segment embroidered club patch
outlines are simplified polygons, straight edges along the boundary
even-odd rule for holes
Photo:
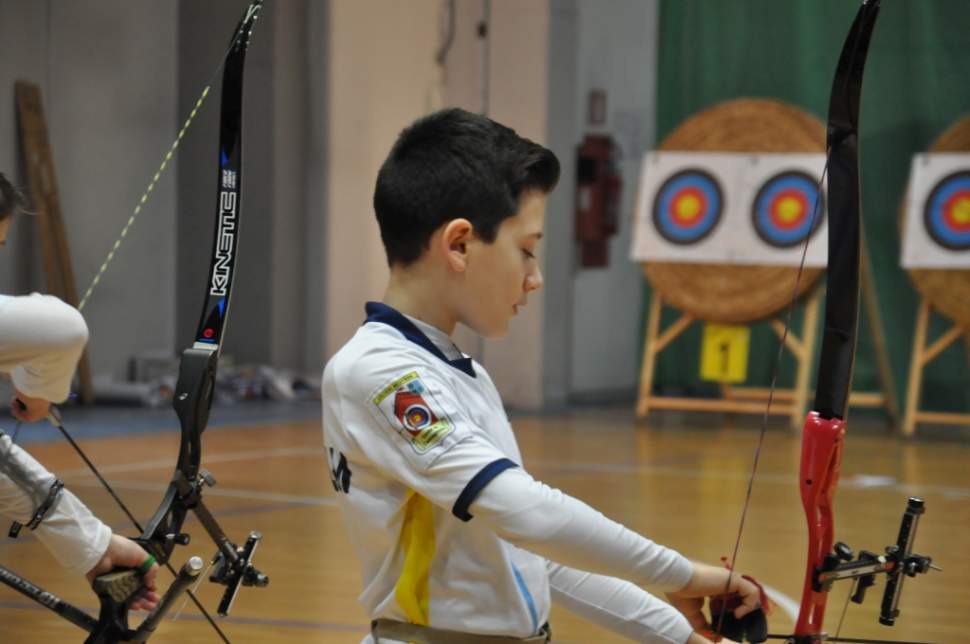
[[[412,371],[399,377],[380,389],[372,396],[371,401],[392,426],[406,439],[419,454],[423,454],[439,444],[453,429],[453,425],[441,410],[441,406],[423,383],[416,372]]]

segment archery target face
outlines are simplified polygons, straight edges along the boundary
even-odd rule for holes
[[[927,232],[931,239],[941,246],[951,250],[970,250],[970,171],[959,171],[942,178],[930,192],[924,204],[924,224]]]
[[[807,173],[799,171],[786,171],[775,175],[764,182],[752,205],[752,220],[755,231],[764,242],[776,248],[788,248],[802,244],[817,230],[824,217],[824,199],[820,191],[817,180]]]
[[[672,243],[683,245],[694,244],[711,234],[721,219],[724,204],[723,193],[717,180],[710,174],[703,170],[692,168],[678,172],[667,179],[656,193],[653,209],[653,219],[656,229],[663,238]]]
[[[637,192],[631,256],[635,261],[782,266],[799,266],[803,260],[800,243],[808,242],[804,266],[825,267],[827,259],[826,244],[827,223],[822,209],[814,230],[809,224],[817,190],[815,177],[822,175],[826,155],[818,153],[759,153],[651,151],[644,155]],[[761,226],[773,234],[767,244],[764,232],[756,232],[752,209],[762,188],[770,189],[761,211],[775,215]]]

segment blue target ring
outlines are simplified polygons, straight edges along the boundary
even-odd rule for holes
[[[799,171],[784,171],[773,176],[766,180],[755,197],[751,210],[753,226],[760,238],[769,245],[778,248],[790,248],[801,244],[816,231],[824,219],[825,205],[817,180],[809,174]]]
[[[671,176],[661,185],[655,197],[653,207],[653,222],[659,234],[669,242],[680,245],[695,244],[711,234],[721,219],[723,210],[723,193],[717,180],[708,172],[695,168],[680,171]]]
[[[959,171],[942,178],[931,191],[924,204],[924,224],[929,235],[938,244],[950,250],[970,250],[970,171]]]

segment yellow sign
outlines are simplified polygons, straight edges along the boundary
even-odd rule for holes
[[[704,326],[701,357],[701,379],[725,383],[741,383],[747,379],[747,369],[750,335],[750,329],[746,326],[708,324]]]

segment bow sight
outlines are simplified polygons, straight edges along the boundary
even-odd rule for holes
[[[932,557],[912,553],[912,546],[920,516],[926,511],[923,499],[911,497],[902,518],[896,544],[885,548],[885,555],[877,555],[864,549],[860,551],[857,558],[853,562],[853,551],[845,543],[839,542],[834,545],[833,552],[826,556],[822,566],[817,568],[813,581],[813,589],[817,592],[828,591],[836,580],[855,579],[851,601],[860,604],[864,601],[866,590],[876,583],[876,574],[887,575],[887,583],[883,596],[879,622],[887,626],[892,626],[900,612],[898,606],[905,577],[914,577],[918,574],[925,574],[929,569],[942,570],[932,564]]]
[[[815,568],[812,578],[812,590],[816,593],[827,593],[836,581],[854,579],[854,586],[849,598],[853,603],[862,604],[867,590],[876,584],[876,575],[885,574],[887,581],[882,600],[879,623],[892,627],[900,613],[899,603],[905,578],[927,573],[930,569],[943,570],[933,565],[931,557],[913,553],[912,549],[920,517],[925,511],[925,504],[922,498],[910,497],[902,517],[896,543],[886,547],[884,556],[862,549],[856,557],[851,548],[843,542],[835,543],[830,553],[826,555],[821,565]],[[787,644],[817,644],[821,642],[885,643],[891,640],[872,640],[857,638],[830,637],[824,633],[803,636],[766,635],[771,639],[784,639]]]

